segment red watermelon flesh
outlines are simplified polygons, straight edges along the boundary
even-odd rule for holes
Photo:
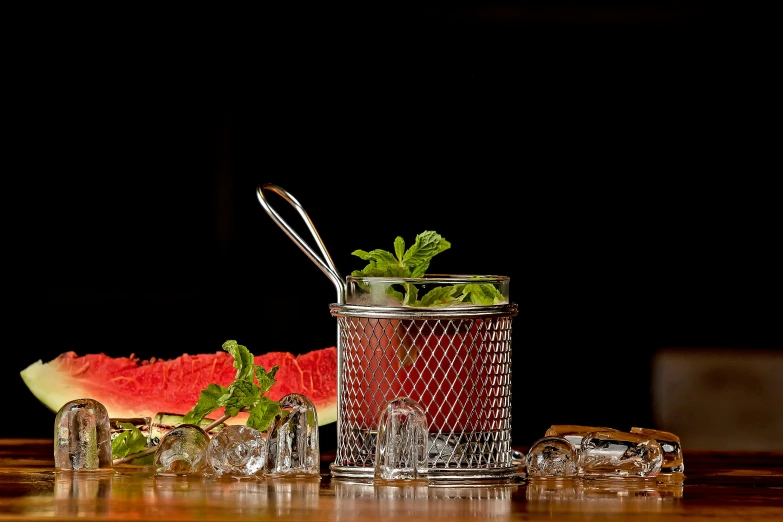
[[[182,355],[174,359],[142,361],[134,357],[110,357],[102,353],[79,356],[70,350],[44,364],[40,359],[21,372],[23,380],[33,394],[54,413],[70,400],[90,398],[104,404],[111,418],[153,417],[158,413],[185,414],[197,403],[201,391],[211,383],[229,386],[237,375],[233,356],[224,350],[212,354]],[[316,408],[319,426],[336,422],[337,374],[336,347],[329,347],[295,356],[288,352],[270,352],[255,356],[255,364],[269,370],[277,364],[276,383],[268,393],[274,401],[289,393],[299,393],[312,400]],[[244,414],[231,419],[229,423],[244,423]],[[210,414],[209,418],[219,418],[223,413],[222,408]]]

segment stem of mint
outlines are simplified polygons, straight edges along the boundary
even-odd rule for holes
[[[113,465],[117,465],[129,462],[141,457],[154,453],[158,448],[158,446],[152,446],[142,451],[120,458],[113,459]],[[204,431],[208,432],[226,422],[232,416],[228,415],[225,415],[204,427]]]

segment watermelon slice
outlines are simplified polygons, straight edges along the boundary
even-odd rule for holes
[[[174,359],[142,361],[132,356],[113,358],[101,353],[79,356],[70,350],[46,363],[39,360],[20,372],[25,383],[32,393],[53,412],[57,412],[67,401],[83,398],[90,398],[102,403],[112,418],[153,417],[159,412],[185,414],[197,403],[201,391],[211,383],[227,386],[234,380],[236,373],[233,356],[224,350],[213,354],[182,355]],[[319,426],[337,421],[337,371],[336,347],[330,347],[295,356],[288,352],[270,352],[255,356],[255,364],[268,370],[278,364],[277,381],[268,394],[275,401],[288,393],[300,393],[311,399],[316,407]],[[227,423],[244,424],[246,413],[230,419]],[[222,408],[210,414],[209,418],[217,418],[223,414]]]

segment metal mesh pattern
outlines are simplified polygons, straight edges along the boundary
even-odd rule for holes
[[[345,305],[331,305],[332,315],[337,318],[339,327],[338,410],[338,447],[332,470],[333,475],[373,476],[378,416],[388,400],[405,395],[419,403],[426,412],[429,426],[429,470],[445,476],[452,471],[468,478],[473,471],[491,472],[514,469],[511,453],[511,322],[517,312],[516,305],[484,307],[480,313],[452,311],[432,314]]]

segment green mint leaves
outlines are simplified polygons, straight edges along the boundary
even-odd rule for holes
[[[503,296],[493,285],[476,283],[477,284],[464,284],[435,288],[426,294],[417,305],[422,307],[445,306],[460,303],[469,303],[475,305],[489,305],[502,304],[504,300]]]
[[[197,403],[184,417],[182,422],[199,425],[206,416],[218,408],[224,407],[226,415],[233,417],[242,412],[248,412],[247,426],[262,431],[266,430],[275,416],[281,413],[279,403],[265,396],[276,382],[274,377],[279,367],[275,366],[268,372],[262,367],[256,367],[253,363],[254,357],[245,346],[239,345],[236,341],[228,340],[221,347],[234,357],[234,366],[237,370],[234,382],[228,388],[214,383],[202,390]]]
[[[404,238],[398,236],[394,242],[394,254],[384,250],[373,250],[368,252],[363,250],[355,250],[352,254],[370,263],[362,270],[355,270],[350,275],[357,277],[419,278],[425,275],[434,256],[450,248],[452,244],[435,231],[424,231],[416,236],[414,244],[406,251]],[[433,288],[419,299],[417,287],[411,283],[404,283],[390,286],[385,293],[397,300],[404,306],[423,307],[441,307],[456,304],[491,305],[504,303],[504,299],[500,291],[491,284],[483,284],[477,279],[476,284],[463,284]]]
[[[266,431],[277,414],[284,417],[289,413],[282,410],[278,402],[265,396],[276,382],[275,375],[279,367],[275,366],[267,372],[263,367],[254,365],[254,355],[245,347],[232,340],[228,340],[221,347],[235,358],[233,366],[237,369],[234,382],[228,387],[212,383],[201,391],[198,403],[182,418],[182,423],[194,424],[203,427],[205,417],[220,407],[225,407],[225,416],[221,420],[235,416],[242,412],[248,412],[247,426],[262,431]],[[118,423],[124,430],[112,439],[112,459],[128,462],[137,454],[141,457],[150,456],[155,448],[147,448],[147,436],[131,423]]]
[[[119,422],[118,426],[124,430],[111,440],[112,454],[113,458],[126,457],[127,455],[140,452],[146,449],[147,441],[147,436],[132,423],[123,422]]]
[[[439,234],[433,231],[424,231],[416,236],[414,244],[406,251],[404,238],[398,236],[394,242],[395,254],[382,250],[373,250],[369,252],[361,250],[356,250],[351,254],[370,262],[363,270],[351,272],[353,276],[362,277],[392,277],[415,278],[422,277],[429,267],[430,262],[434,256],[450,248],[451,244]]]

